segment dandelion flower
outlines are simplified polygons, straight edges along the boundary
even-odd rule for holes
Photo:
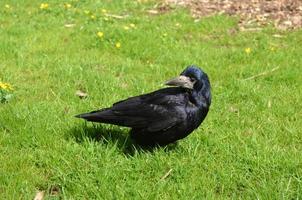
[[[0,89],[6,89],[6,85],[5,87],[4,83],[0,82]]]
[[[136,25],[132,23],[129,25],[131,28],[135,28],[136,26]]]
[[[115,44],[116,48],[120,48],[121,47],[121,43],[119,42],[118,42]]]
[[[91,15],[90,17],[93,21],[94,19],[95,21],[96,17],[95,15]]]
[[[251,52],[251,48],[245,48],[245,50],[246,54],[250,54]]]
[[[276,50],[275,47],[271,47],[270,49],[271,51],[275,51]]]
[[[48,9],[49,8],[49,4],[47,3],[44,3],[40,4],[40,9],[44,10],[42,9]]]
[[[164,37],[168,37],[166,36],[169,34],[165,33],[163,35]]]
[[[72,7],[72,5],[68,3],[65,3],[64,5],[65,9],[68,9]]]
[[[176,23],[175,25],[176,27],[180,27],[180,23]]]
[[[129,30],[129,27],[127,26],[122,27],[126,30]]]
[[[13,90],[12,86],[8,83],[6,83],[0,82],[0,89],[8,90],[12,91]]]
[[[9,4],[5,4],[5,8],[10,9],[11,8]]]
[[[101,38],[104,36],[104,33],[99,31],[98,33],[97,31],[97,35],[100,39]]]
[[[107,10],[106,9],[102,9],[101,12],[103,13],[107,13]]]

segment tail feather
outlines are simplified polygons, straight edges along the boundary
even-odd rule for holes
[[[91,118],[92,120],[93,114],[89,113],[84,113],[80,114],[73,117],[79,118],[82,118],[89,121]]]
[[[87,113],[80,114],[75,116],[75,117],[84,119],[88,121],[95,122],[106,123],[118,125],[122,125],[122,119],[115,114],[114,113],[110,108],[107,108],[103,109]]]
[[[137,116],[130,115],[127,113],[120,112],[118,111],[112,110],[112,108],[106,108],[104,109],[98,110],[91,112],[87,113],[83,113],[75,116],[75,117],[84,119],[88,121],[95,122],[111,124],[128,127],[142,127],[146,126],[146,121],[145,119],[141,117],[136,115]]]
[[[98,110],[87,113],[84,113],[74,116],[78,118],[82,118],[88,121],[102,122],[102,120],[106,119],[106,115],[108,115],[108,111],[110,111],[110,109],[100,109],[102,110]]]

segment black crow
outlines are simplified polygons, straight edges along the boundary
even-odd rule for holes
[[[132,128],[130,134],[131,138],[141,145],[147,146],[164,145],[174,142],[187,136],[202,123],[208,113],[211,101],[210,83],[207,74],[198,67],[193,65],[187,67],[178,77],[170,80],[164,84],[171,86],[177,86],[165,88],[146,94],[129,98],[125,100],[117,102],[111,107],[98,110],[88,113],[77,115],[76,117],[84,119],[88,121],[118,125]]]

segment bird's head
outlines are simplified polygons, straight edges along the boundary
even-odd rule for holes
[[[199,91],[200,90],[204,87],[205,87],[209,88],[210,86],[209,80],[207,75],[203,70],[196,66],[192,65],[190,66],[188,66],[179,76],[168,81],[164,84],[171,86],[177,86],[190,89]]]

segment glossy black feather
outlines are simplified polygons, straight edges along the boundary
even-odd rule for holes
[[[180,87],[173,87],[161,89],[154,92],[134,97],[115,103],[112,107],[99,110],[88,113],[78,115],[77,117],[86,119],[88,121],[113,124],[132,128],[130,136],[140,144],[145,145],[156,145],[154,144],[165,145],[185,137],[198,127],[207,115],[211,101],[210,84],[207,76],[203,71],[196,67],[190,66],[182,74],[186,76],[193,76],[197,80],[194,86],[193,90]]]

